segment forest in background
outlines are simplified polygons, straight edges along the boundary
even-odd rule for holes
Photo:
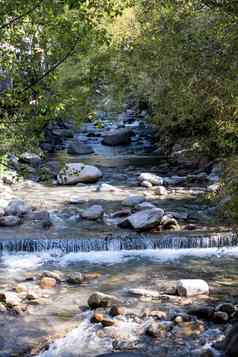
[[[236,158],[238,147],[238,87],[237,83],[238,61],[238,2],[229,0],[122,0],[87,0],[83,1],[71,0],[26,1],[0,0],[0,9],[1,57],[0,55],[1,83],[5,84],[0,93],[1,139],[2,153],[36,150],[43,136],[43,129],[48,122],[60,118],[72,118],[78,123],[89,117],[94,117],[97,110],[120,111],[126,103],[147,111],[152,122],[156,125],[158,146],[169,154],[176,143],[184,143],[194,147],[196,151],[213,159],[229,157],[228,177],[225,178],[226,188],[229,194],[236,191],[238,187],[238,173]],[[238,204],[233,202],[234,208]]]

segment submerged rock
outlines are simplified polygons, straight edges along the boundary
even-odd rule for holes
[[[85,155],[94,153],[94,151],[91,146],[83,142],[77,141],[79,140],[75,140],[69,144],[68,151],[67,149],[68,154],[73,155]]]
[[[208,295],[209,293],[209,287],[206,281],[198,279],[184,279],[178,281],[176,286],[177,292],[179,296],[188,297],[200,295]]]
[[[123,205],[129,207],[133,207],[144,202],[145,201],[145,197],[143,196],[129,196],[127,199],[122,202]]]
[[[102,217],[104,212],[104,210],[102,206],[98,205],[93,205],[81,213],[81,217],[85,219],[92,220],[96,220]]]
[[[62,185],[70,185],[80,183],[94,183],[98,181],[103,175],[102,173],[97,167],[89,165],[85,165],[81,163],[70,163],[65,165],[58,175],[57,178],[58,183]]]
[[[21,217],[25,215],[31,211],[31,210],[26,204],[23,200],[12,200],[5,209],[5,214],[9,216],[16,216]]]
[[[112,295],[108,295],[100,292],[96,292],[90,296],[88,300],[88,304],[91,309],[95,309],[101,307],[105,307],[103,308],[109,307],[113,307],[111,306],[121,304],[121,300],[116,297]]]
[[[40,283],[40,287],[43,289],[48,289],[56,287],[57,282],[56,279],[48,277],[43,277],[42,279],[41,277]]]
[[[21,220],[20,218],[16,216],[8,215],[9,216],[4,216],[0,217],[0,226],[5,227],[9,227],[16,226],[20,224],[21,224]]]
[[[131,141],[132,131],[131,129],[123,128],[122,129],[118,129],[112,130],[105,134],[102,141],[102,144],[110,146],[125,145],[131,144],[130,143]]]

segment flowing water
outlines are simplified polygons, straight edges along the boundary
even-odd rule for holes
[[[103,180],[122,189],[120,193],[99,193],[94,185],[62,187],[23,183],[15,192],[17,197],[26,199],[33,206],[50,211],[54,226],[46,232],[37,224],[27,221],[17,229],[5,229],[0,231],[0,290],[13,291],[20,283],[38,296],[38,303],[28,305],[27,312],[21,315],[0,313],[0,356],[77,357],[95,357],[104,352],[119,351],[144,351],[150,356],[172,357],[177,356],[196,356],[196,350],[222,338],[224,331],[220,326],[207,326],[203,333],[195,337],[177,338],[176,334],[158,341],[152,340],[145,336],[145,330],[151,322],[151,318],[141,318],[147,308],[167,311],[186,308],[186,302],[182,300],[171,301],[145,300],[128,295],[128,289],[141,287],[156,290],[165,285],[169,285],[182,278],[203,278],[210,284],[212,301],[230,301],[237,303],[236,299],[238,284],[237,266],[238,260],[238,235],[211,222],[206,217],[209,207],[197,197],[204,189],[203,185],[191,187],[178,187],[169,190],[169,197],[163,198],[147,193],[148,200],[168,211],[175,211],[189,217],[190,222],[199,225],[195,232],[156,232],[141,234],[108,225],[104,222],[89,222],[78,219],[81,210],[93,203],[102,204],[108,216],[121,208],[122,200],[132,194],[143,194],[145,189],[137,186],[136,175],[145,170],[168,176],[168,164],[158,155],[145,153],[145,148],[151,148],[148,138],[138,136],[129,147],[107,147],[102,145],[98,137],[87,138],[87,131],[102,132],[92,124],[76,135],[93,146],[95,154],[82,157],[70,157],[63,152],[48,159],[53,161],[63,157],[72,162],[84,162],[99,166],[104,174]],[[86,308],[88,297],[96,291],[113,294],[122,299],[128,311],[126,315],[118,318],[116,327],[102,328],[101,324],[91,324],[91,312]],[[44,271],[57,272],[65,276],[83,272],[96,274],[96,278],[84,284],[70,284],[64,280],[53,289],[42,290],[39,286],[39,277]],[[83,202],[75,207],[69,204],[70,198],[79,196]],[[170,176],[176,173],[175,169],[170,167]],[[133,127],[138,128],[139,123],[135,122]]]

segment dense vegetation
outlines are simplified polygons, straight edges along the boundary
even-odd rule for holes
[[[212,158],[236,155],[238,148],[238,88],[237,81],[238,59],[238,2],[228,0],[101,0],[62,0],[32,1],[0,0],[0,22],[1,48],[0,64],[2,84],[8,85],[0,92],[1,142],[3,146],[7,144],[8,150],[21,151],[31,147],[36,147],[42,138],[42,129],[47,122],[58,117],[70,117],[80,121],[99,109],[120,110],[126,102],[149,111],[151,120],[157,125],[158,143],[169,152],[175,143],[188,140],[189,145],[196,141],[196,149],[208,155]]]

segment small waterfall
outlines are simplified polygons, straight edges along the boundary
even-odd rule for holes
[[[0,252],[39,252],[57,249],[64,253],[79,252],[102,251],[138,250],[153,249],[180,249],[203,248],[213,248],[232,247],[238,245],[238,234],[230,232],[228,233],[218,233],[183,235],[183,236],[175,233],[155,237],[139,235],[115,238],[111,237],[102,238],[78,239],[10,239],[0,240]]]

